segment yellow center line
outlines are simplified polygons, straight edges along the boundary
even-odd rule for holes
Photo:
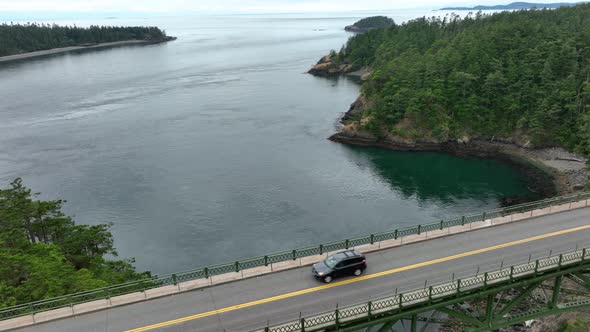
[[[541,235],[497,245],[453,255],[411,265],[405,266],[367,275],[319,286],[301,290],[283,294],[258,300],[231,306],[211,311],[180,318],[134,329],[125,331],[126,332],[142,332],[202,318],[267,303],[323,290],[388,275],[452,260],[513,246],[534,241],[574,232],[582,230],[589,229],[590,225],[586,225]]]

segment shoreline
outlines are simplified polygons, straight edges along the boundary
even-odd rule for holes
[[[87,46],[72,46],[32,52],[23,53],[0,57],[0,63],[23,60],[45,56],[83,50],[94,50],[124,46],[157,44],[175,40],[175,37],[167,37],[166,39],[152,40],[131,40],[96,44]]]
[[[577,155],[559,147],[541,148],[528,148],[509,140],[480,137],[450,139],[446,141],[424,140],[413,141],[387,134],[382,137],[378,137],[362,129],[362,125],[366,109],[370,106],[370,101],[360,95],[340,119],[341,126],[338,131],[327,139],[332,141],[350,145],[378,147],[396,151],[419,152],[438,152],[449,153],[456,156],[469,156],[487,159],[495,159],[510,163],[523,175],[530,191],[545,197],[552,197],[584,190],[590,178],[590,172],[586,168],[586,158]],[[315,77],[357,76],[362,81],[368,80],[372,74],[373,70],[367,67],[354,71],[351,65],[333,63],[331,54],[323,57],[307,72]],[[524,197],[507,197],[504,202],[508,205],[522,203],[528,199]]]
[[[524,175],[530,191],[546,197],[552,197],[583,190],[588,179],[588,172],[585,168],[585,160],[578,160],[579,157],[561,148],[554,148],[534,149],[521,147],[513,143],[505,142],[495,142],[479,138],[475,138],[468,141],[460,141],[451,140],[444,142],[406,142],[384,138],[378,138],[369,133],[356,132],[344,127],[338,132],[327,139],[335,142],[352,145],[378,147],[396,151],[417,152],[442,152],[461,157],[469,156],[485,159],[493,159],[505,161],[516,167],[518,172]],[[517,198],[515,203],[521,203]]]

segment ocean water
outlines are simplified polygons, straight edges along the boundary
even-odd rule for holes
[[[124,18],[84,21],[56,21],[60,24],[157,25],[179,40],[170,43],[66,54],[0,65],[0,183],[2,187],[18,176],[44,199],[66,199],[65,210],[79,223],[113,223],[112,232],[121,258],[135,257],[138,270],[150,270],[159,274],[177,271],[418,224],[497,207],[502,197],[530,194],[524,178],[511,166],[498,161],[456,157],[437,153],[408,153],[340,145],[326,139],[338,129],[339,119],[360,92],[358,84],[346,78],[332,79],[317,78],[304,73],[323,55],[342,46],[350,36],[342,27],[375,13],[360,13]],[[399,22],[417,17],[446,14],[427,11],[400,11],[387,14]]]

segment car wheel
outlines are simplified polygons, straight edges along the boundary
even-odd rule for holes
[[[356,276],[360,276],[362,273],[363,272],[362,269],[357,269],[354,271],[354,275]]]
[[[323,280],[325,283],[329,283],[333,280],[332,276],[328,276],[330,275],[326,276],[325,276]]]

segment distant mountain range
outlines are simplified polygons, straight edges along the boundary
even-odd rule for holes
[[[518,2],[514,2],[506,5],[500,5],[486,6],[480,5],[473,7],[446,7],[439,10],[501,10],[520,9],[543,8],[557,8],[565,6],[574,6],[578,4],[586,3],[587,2],[569,3],[540,3]]]

